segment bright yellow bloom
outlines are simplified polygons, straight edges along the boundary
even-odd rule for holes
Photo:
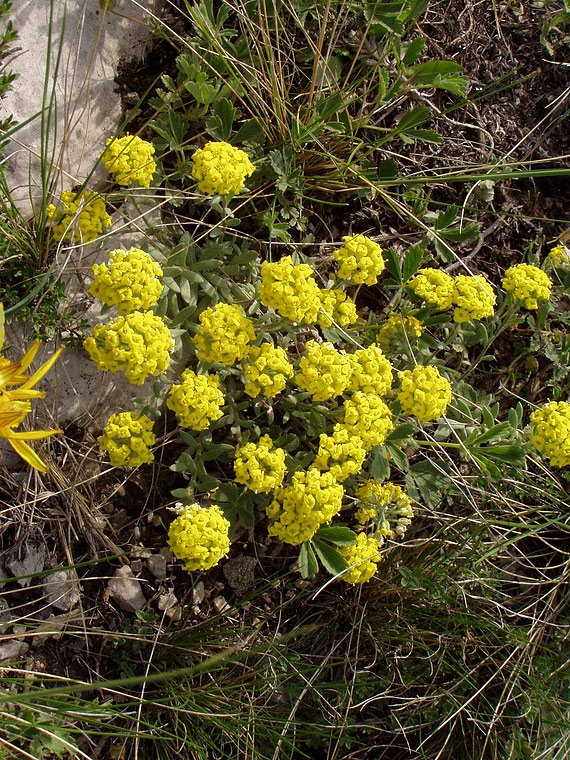
[[[194,338],[198,357],[207,362],[216,362],[226,366],[230,366],[247,355],[249,348],[249,343],[255,339],[255,334],[253,324],[248,318],[244,316],[242,308],[238,305],[219,303],[214,307],[209,307],[199,315],[200,331]]]
[[[322,524],[329,522],[340,510],[344,493],[343,487],[337,483],[331,472],[320,473],[316,468],[305,472],[301,471],[293,474],[291,486],[276,489],[274,501],[266,510],[267,517],[276,521],[269,525],[268,533],[291,545],[300,544],[311,539]]]
[[[425,329],[423,323],[415,317],[392,316],[383,324],[376,337],[376,343],[384,350],[391,350],[397,338],[419,338]]]
[[[432,268],[424,268],[419,270],[416,276],[409,281],[408,285],[414,292],[418,296],[428,303],[435,306],[441,310],[446,310],[451,306],[453,293],[453,278],[446,273],[438,269]]]
[[[360,234],[353,236],[343,236],[344,246],[333,252],[333,256],[341,265],[339,271],[339,277],[357,284],[365,284],[369,286],[376,284],[378,276],[384,271],[385,265],[382,255],[382,248],[369,238]]]
[[[479,320],[493,316],[496,297],[492,286],[484,276],[470,276],[460,275],[455,278],[452,297],[452,302],[456,307],[454,311],[454,322],[462,323],[472,319]]]
[[[374,393],[378,395],[384,395],[390,390],[392,383],[392,366],[379,347],[373,345],[365,349],[358,350],[349,356],[351,367],[351,378],[348,389],[352,391],[362,391],[366,393]]]
[[[339,547],[339,550],[349,565],[349,569],[345,571],[341,577],[344,581],[350,584],[361,584],[369,581],[376,571],[379,559],[379,554],[382,543],[382,541],[375,537],[368,537],[363,533],[358,533],[355,545],[343,547]]]
[[[197,375],[190,369],[186,369],[181,376],[181,383],[173,385],[166,403],[167,407],[176,413],[181,426],[190,428],[197,431],[206,430],[212,422],[220,418],[223,414],[222,409],[224,402],[224,397],[219,387],[219,375]]]
[[[156,169],[156,164],[153,158],[155,149],[151,142],[143,140],[139,137],[127,134],[120,138],[107,138],[106,143],[106,148],[101,154],[101,160],[107,171],[114,176],[117,183],[122,186],[136,185],[148,188]]]
[[[152,430],[154,422],[145,415],[139,415],[133,411],[110,415],[107,425],[103,428],[103,434],[97,440],[100,449],[108,453],[111,465],[115,467],[125,466],[132,467],[137,467],[142,464],[147,464],[153,462],[153,455],[149,448],[155,444],[156,438]]]
[[[285,256],[275,263],[264,261],[261,268],[261,282],[259,286],[260,299],[264,305],[274,309],[280,315],[298,323],[314,324],[317,320],[321,303],[320,290],[314,279],[313,271],[309,265],[305,264],[293,266],[291,256]]]
[[[127,378],[132,384],[141,385],[149,374],[155,376],[165,372],[170,362],[170,355],[174,347],[174,342],[168,329],[160,317],[151,312],[141,312],[137,311],[123,316],[119,316],[107,325],[94,325],[93,336],[86,339],[83,345],[100,370],[113,372],[124,371]]]
[[[206,194],[213,195],[237,194],[243,188],[246,178],[253,174],[255,169],[248,156],[245,152],[225,142],[211,142],[204,145],[204,149],[198,149],[192,156],[193,165],[192,172],[192,177],[198,181],[198,189]]]
[[[548,255],[548,257],[552,264],[556,267],[564,267],[570,265],[570,251],[564,244],[559,244],[551,249]]]
[[[334,428],[344,426],[362,439],[364,445],[368,450],[378,445],[382,445],[393,428],[392,414],[390,410],[378,395],[357,391],[344,405],[344,419],[342,423],[338,423]]]
[[[323,328],[328,328],[332,326],[333,322],[338,326],[344,328],[353,324],[357,321],[358,317],[355,302],[342,291],[337,289],[320,289],[320,295],[321,307],[318,314],[318,325]]]
[[[335,425],[332,435],[320,434],[320,445],[313,466],[322,471],[329,470],[337,482],[343,482],[351,475],[360,472],[366,456],[367,451],[362,440],[358,435],[354,435],[347,427]]]
[[[530,442],[535,448],[549,458],[551,466],[565,467],[570,463],[570,402],[549,402],[531,414],[530,419],[533,426],[533,432]]]
[[[170,525],[168,536],[168,545],[176,557],[184,562],[183,566],[186,571],[201,570],[207,570],[214,566],[229,552],[230,546],[229,534],[230,524],[217,504],[206,508],[196,504],[184,507],[178,506],[179,515]]]
[[[54,204],[49,204],[47,208],[47,218],[57,223],[53,230],[54,239],[59,242],[62,238],[72,243],[86,243],[96,239],[103,229],[111,226],[111,219],[106,210],[105,203],[99,195],[86,191],[82,193],[77,193],[69,191],[63,191],[61,198],[62,209],[57,208]]]
[[[369,480],[357,489],[356,496],[362,503],[360,507],[355,514],[355,518],[361,525],[371,520],[378,522],[378,532],[381,537],[392,536],[394,532],[399,536],[403,536],[414,515],[409,497],[400,486],[390,483],[383,484],[374,480]],[[390,522],[395,522],[394,530],[391,527]]]
[[[323,401],[337,396],[343,393],[348,386],[351,376],[351,366],[347,355],[338,351],[330,341],[320,344],[315,341],[310,341],[305,345],[306,352],[301,358],[299,364],[300,371],[295,377],[297,384],[303,389],[308,391],[312,394],[315,401]]]
[[[245,382],[244,387],[246,393],[253,398],[261,394],[272,399],[286,387],[286,378],[291,378],[295,372],[288,359],[286,351],[282,348],[276,347],[269,343],[262,343],[260,347],[254,346],[250,347],[247,355],[243,361]]]
[[[109,266],[105,263],[92,265],[95,280],[90,284],[89,293],[109,306],[118,305],[118,315],[124,315],[137,310],[148,310],[159,300],[163,287],[159,279],[163,274],[162,268],[152,260],[149,254],[137,248],[133,247],[126,251],[122,249],[118,249],[111,252],[109,258]]]
[[[280,448],[273,449],[273,441],[269,435],[263,435],[257,444],[248,443],[236,450],[234,468],[236,481],[247,486],[253,493],[266,493],[275,489],[281,485],[286,473],[285,460],[285,451]]]
[[[515,300],[524,302],[524,306],[528,309],[538,309],[538,299],[548,300],[550,297],[552,284],[547,274],[537,267],[523,263],[512,267],[506,271],[505,276],[502,280],[502,285],[505,290],[512,293]]]
[[[448,380],[442,376],[437,368],[417,365],[413,370],[407,370],[399,373],[401,388],[398,397],[404,414],[415,415],[422,423],[439,418],[444,414],[451,399],[451,386]]]
[[[37,340],[30,347],[23,358],[18,362],[14,363],[0,356],[0,438],[6,439],[17,453],[31,466],[42,472],[46,472],[47,467],[44,463],[25,441],[36,440],[63,432],[59,429],[31,431],[20,431],[14,430],[31,410],[31,399],[44,397],[45,393],[33,388],[52,367],[64,348],[59,349],[30,376],[25,373],[36,355],[41,343]],[[3,309],[0,303],[0,350],[3,342]]]

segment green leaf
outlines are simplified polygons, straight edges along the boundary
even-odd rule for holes
[[[406,131],[406,135],[411,138],[415,139],[432,144],[440,144],[443,142],[443,138],[436,132],[432,130],[424,129],[415,129]]]
[[[313,548],[309,542],[306,542],[301,545],[299,556],[299,567],[302,578],[311,578],[315,576],[318,571],[318,562],[314,552]]]
[[[394,158],[391,158],[380,161],[377,166],[377,172],[379,179],[387,181],[393,180],[397,177],[398,169],[398,164]]]
[[[403,59],[403,63],[406,65],[410,65],[414,63],[417,59],[421,53],[425,45],[425,41],[422,37],[417,37],[406,45],[406,50]]]
[[[427,106],[418,106],[404,113],[399,120],[396,129],[396,133],[405,132],[418,127],[426,122],[430,117],[430,112]]]
[[[404,472],[408,470],[408,460],[404,452],[397,446],[392,443],[386,442],[386,446],[387,452],[391,458],[395,466],[399,469]]]
[[[449,207],[439,212],[436,219],[434,223],[434,229],[439,231],[446,228],[454,222],[457,216],[458,208],[454,205],[450,205]]]
[[[410,423],[404,423],[395,428],[386,438],[386,443],[399,443],[407,439],[413,434],[414,430],[414,426]]]
[[[414,245],[409,248],[404,257],[403,266],[403,281],[406,282],[416,273],[420,266],[423,256],[423,251],[421,247],[417,245]]]
[[[257,119],[252,118],[244,122],[230,142],[240,145],[246,142],[262,142],[264,139],[264,132]]]
[[[178,458],[174,464],[170,466],[170,469],[175,472],[184,472],[192,474],[196,473],[196,466],[191,456],[187,453],[183,452]]]
[[[389,477],[390,473],[390,467],[385,446],[377,446],[373,448],[373,456],[370,468],[370,473],[372,478],[379,481],[383,481]]]
[[[206,129],[211,136],[218,140],[228,142],[232,131],[234,121],[238,115],[238,111],[230,101],[226,97],[221,97],[214,102],[211,109],[212,113],[206,124]]]
[[[333,544],[341,546],[347,546],[355,544],[356,540],[356,534],[347,527],[335,525],[322,525],[317,532],[314,537],[328,541]]]
[[[310,542],[326,570],[333,575],[337,575],[343,572],[348,566],[345,558],[337,549],[327,544],[318,538],[314,537]]]
[[[383,251],[387,271],[395,278],[398,283],[402,284],[403,281],[401,273],[399,257],[394,248],[391,247]]]

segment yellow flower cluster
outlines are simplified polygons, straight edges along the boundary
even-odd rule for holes
[[[286,378],[291,378],[294,373],[293,366],[289,363],[286,351],[269,343],[263,343],[260,347],[254,346],[250,347],[248,353],[243,362],[244,367],[245,391],[250,397],[255,397],[261,394],[271,398],[283,391],[286,385]]]
[[[350,584],[362,584],[370,580],[376,571],[379,559],[379,554],[382,542],[375,537],[369,537],[362,533],[358,533],[355,544],[350,546],[340,547],[340,551],[349,566],[342,576],[342,580]]]
[[[168,329],[161,318],[149,311],[143,312],[138,311],[124,316],[119,316],[107,325],[94,325],[93,336],[86,339],[83,345],[100,370],[116,372],[123,370],[127,378],[132,384],[141,385],[149,374],[155,376],[165,372],[169,365],[171,353],[174,347],[174,342]]]
[[[248,318],[244,316],[242,308],[236,304],[229,304],[219,303],[214,307],[209,307],[199,315],[200,331],[194,338],[198,357],[207,362],[216,362],[226,366],[230,366],[247,355],[250,342],[255,339],[255,334],[253,324]]]
[[[106,140],[106,148],[101,154],[101,160],[107,171],[114,176],[117,183],[122,186],[136,185],[148,188],[156,169],[156,164],[153,158],[155,151],[153,144],[136,136],[126,135],[120,138],[110,138]]]
[[[53,230],[54,239],[59,242],[64,239],[72,243],[86,243],[96,239],[103,229],[111,226],[111,219],[106,210],[105,203],[99,195],[89,192],[77,193],[70,191],[63,191],[61,197],[62,210],[58,208],[53,204],[49,204],[47,208],[47,217],[57,223]]]
[[[532,445],[550,459],[550,466],[564,467],[570,464],[570,402],[549,402],[531,414],[530,419],[533,426],[533,434],[530,440]]]
[[[548,300],[550,297],[552,284],[548,276],[539,268],[535,266],[522,263],[512,267],[506,271],[505,276],[502,280],[502,285],[505,290],[512,293],[515,300],[524,302],[524,306],[528,309],[538,309],[538,299]]]
[[[407,370],[399,373],[401,384],[401,390],[398,395],[398,399],[401,405],[404,414],[415,415],[422,423],[439,418],[444,414],[451,399],[451,386],[447,379],[442,376],[437,368],[417,365],[413,370]]]
[[[392,536],[394,532],[399,536],[403,536],[413,517],[413,512],[410,498],[400,486],[390,483],[383,484],[374,480],[369,480],[357,489],[356,494],[357,498],[364,503],[355,513],[355,517],[360,524],[364,524],[370,520],[377,520],[379,525],[379,535],[383,537]],[[390,525],[391,520],[396,522],[393,531]]]
[[[276,520],[268,528],[269,535],[275,536],[286,544],[297,545],[311,539],[322,524],[329,522],[340,510],[344,493],[343,487],[337,483],[331,472],[320,473],[316,468],[305,472],[301,471],[293,474],[291,486],[276,489],[274,500],[266,510],[268,518]]]
[[[92,265],[95,280],[90,284],[89,293],[109,306],[118,305],[118,315],[124,315],[136,310],[148,310],[157,302],[162,292],[163,286],[158,278],[162,276],[163,270],[147,253],[137,248],[133,247],[126,251],[122,249],[118,249],[111,252],[109,258],[109,266],[105,263]]]
[[[387,435],[393,430],[392,413],[383,401],[377,395],[357,391],[344,405],[344,420],[340,425],[346,427],[354,434],[361,438],[366,449],[370,449],[385,442]]]
[[[570,264],[570,251],[564,244],[559,244],[551,249],[548,255],[548,257],[552,264],[556,267],[562,267],[566,266]]]
[[[351,365],[347,355],[338,351],[329,341],[320,344],[315,341],[310,341],[305,345],[306,352],[301,358],[299,364],[300,371],[295,377],[297,385],[311,393],[315,401],[324,401],[342,394],[348,386],[351,376]]]
[[[265,493],[280,487],[286,472],[285,461],[285,451],[280,448],[273,450],[273,441],[269,435],[263,435],[257,444],[249,443],[237,449],[234,462],[235,480],[248,488],[255,493]]]
[[[199,570],[207,570],[216,565],[228,553],[230,546],[229,534],[230,524],[216,504],[205,509],[197,504],[183,507],[179,505],[179,515],[170,525],[168,536],[168,544],[174,555],[184,562],[183,568],[188,571]]]
[[[175,412],[178,417],[181,426],[198,431],[207,429],[212,421],[219,419],[223,413],[221,408],[224,403],[224,397],[219,387],[219,378],[216,374],[208,375],[197,375],[190,369],[186,369],[181,376],[181,382],[172,386],[166,404],[168,408]]]
[[[103,433],[97,440],[100,449],[108,453],[111,465],[116,467],[124,466],[135,467],[153,462],[153,454],[149,449],[155,442],[156,438],[152,431],[154,422],[145,415],[139,415],[134,412],[126,412],[111,415],[107,424],[103,429]]]
[[[361,391],[372,394],[384,395],[390,390],[392,383],[392,366],[379,347],[373,345],[365,349],[358,350],[349,356],[352,371],[350,383],[348,389],[352,391]]]
[[[198,181],[198,188],[201,192],[211,195],[237,194],[243,188],[246,178],[253,174],[255,169],[248,156],[245,152],[232,146],[226,142],[210,142],[205,144],[203,149],[196,150],[192,157],[193,164],[192,177]]]
[[[333,253],[334,258],[341,264],[339,271],[339,277],[357,284],[365,284],[369,286],[376,284],[378,275],[382,273],[385,267],[381,247],[369,238],[359,235],[343,237],[344,245]]]
[[[452,304],[454,282],[452,277],[446,273],[438,269],[432,268],[419,269],[417,275],[411,279],[408,284],[415,294],[428,303],[435,306],[441,310],[447,310]]]
[[[320,327],[325,328],[331,327],[333,323],[343,328],[352,325],[357,321],[358,317],[355,302],[342,291],[337,289],[320,289],[320,295],[321,307],[318,314],[318,323]]]
[[[384,350],[391,350],[394,339],[398,337],[419,338],[422,334],[425,328],[422,322],[414,317],[392,316],[383,324],[376,337],[376,343]]]
[[[261,282],[259,286],[260,299],[264,305],[274,309],[278,313],[294,322],[312,324],[316,323],[321,303],[320,290],[313,277],[313,271],[309,265],[305,264],[293,266],[291,256],[285,256],[277,262],[263,262],[261,269]]]
[[[329,470],[337,482],[343,482],[351,475],[360,472],[367,452],[362,440],[358,435],[354,435],[348,428],[340,425],[335,425],[332,435],[320,434],[320,445],[313,466],[322,471]]]
[[[496,301],[496,296],[491,285],[484,276],[472,276],[458,275],[454,281],[452,299],[455,306],[454,313],[454,321],[459,324],[471,319],[480,320],[492,316],[494,312],[494,305]]]

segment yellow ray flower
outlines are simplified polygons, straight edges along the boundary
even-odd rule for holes
[[[6,439],[20,456],[33,467],[42,472],[46,471],[47,467],[29,445],[25,441],[40,439],[63,431],[60,430],[18,431],[13,429],[22,422],[31,409],[31,398],[43,398],[46,394],[32,387],[44,377],[60,356],[63,348],[58,349],[32,376],[24,374],[36,355],[41,343],[37,340],[30,347],[23,358],[18,362],[12,362],[0,356],[0,438]],[[3,310],[0,303],[0,349],[2,345],[4,333],[3,320]]]

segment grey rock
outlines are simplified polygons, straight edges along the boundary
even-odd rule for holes
[[[148,558],[147,562],[149,570],[154,576],[158,580],[163,580],[166,578],[167,570],[167,566],[165,557],[160,554],[155,554]]]
[[[213,602],[212,602],[216,612],[220,613],[226,611],[229,607],[227,600],[221,595],[214,598]]]
[[[0,662],[11,662],[22,658],[29,650],[29,645],[25,642],[15,639],[13,639],[0,644]]]
[[[167,611],[171,608],[176,604],[178,600],[174,593],[171,590],[169,593],[161,594],[158,599],[158,609],[161,611]]]
[[[114,576],[108,583],[108,587],[109,595],[121,609],[130,612],[135,612],[143,608],[146,603],[146,599],[142,591],[141,584],[134,576],[129,566],[123,566],[115,571]]]
[[[200,582],[196,583],[193,589],[193,605],[198,605],[202,603],[205,597],[205,587],[203,581],[198,581]]]
[[[233,589],[238,589],[243,592],[250,588],[255,582],[255,571],[256,561],[255,557],[241,555],[227,561],[223,567],[223,572],[229,586]]]
[[[4,599],[0,597],[0,635],[5,633],[9,626],[12,618],[11,617],[10,609],[8,603]]]
[[[16,578],[41,572],[44,568],[45,563],[47,556],[47,551],[44,544],[36,541],[28,541],[23,548],[22,560],[14,559],[5,564],[7,568]],[[29,577],[18,580],[18,584],[22,587],[28,587],[33,579]]]
[[[69,619],[69,616],[65,615],[61,615],[57,616],[52,613],[47,620],[43,621],[34,632],[31,642],[32,648],[37,648],[51,638],[58,640],[62,637],[63,633],[62,631],[64,626]]]
[[[67,611],[78,604],[80,600],[77,578],[73,570],[62,570],[54,573],[46,578],[47,599],[50,605],[61,611]]]

